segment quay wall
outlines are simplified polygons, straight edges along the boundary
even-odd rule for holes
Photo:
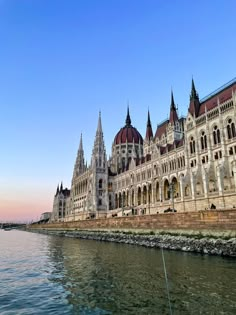
[[[192,230],[199,231],[203,230],[216,231],[236,231],[236,209],[230,209],[226,210],[210,210],[174,213],[167,213],[146,215],[134,216],[128,216],[109,218],[105,218],[64,222],[49,223],[40,225],[36,224],[30,226],[35,229],[39,229],[44,228],[49,229],[72,230],[76,229],[79,230],[123,230],[121,229],[130,230],[136,229],[147,230],[162,230],[166,231],[171,230]]]
[[[194,212],[182,213],[173,213],[150,215],[96,219],[72,222],[66,222],[46,224],[33,224],[28,227],[28,231],[54,235],[99,241],[113,242],[126,244],[143,246],[151,248],[159,248],[204,254],[216,255],[232,257],[236,257],[236,210],[215,210]]]

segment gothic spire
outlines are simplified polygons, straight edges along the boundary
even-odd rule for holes
[[[99,111],[99,115],[97,129],[96,135],[98,135],[102,134],[102,130],[101,117],[101,111]]]
[[[99,110],[99,115],[97,129],[94,144],[93,150],[92,159],[94,162],[99,160],[100,161],[104,161],[105,164],[106,162],[106,153],[104,141],[103,136],[102,126],[101,119],[101,113]]]
[[[126,119],[125,123],[126,121],[126,126],[130,126],[131,124],[131,120],[129,112],[129,104],[127,107],[127,114]]]
[[[60,189],[60,193],[61,193],[63,189],[63,185],[61,181]]]
[[[149,140],[153,138],[153,134],[152,127],[151,123],[149,109],[148,112],[148,117],[147,121],[146,136],[146,140]]]
[[[81,132],[79,147],[77,154],[76,160],[74,168],[74,174],[78,175],[84,172],[85,171],[84,156],[83,143],[82,138],[82,134]]]
[[[83,147],[82,136],[82,132],[80,138],[79,151],[82,152],[83,151]]]
[[[198,95],[196,91],[194,81],[192,77],[192,85],[190,97],[190,101],[194,99],[198,99]]]
[[[171,89],[171,100],[170,111],[169,122],[172,123],[173,123],[178,120],[178,116],[177,111],[174,100],[173,92]]]
[[[197,92],[196,91],[194,81],[192,77],[192,82],[190,98],[190,102],[188,111],[192,114],[190,115],[197,117],[199,112],[200,106],[199,97]]]
[[[172,110],[176,110],[175,104],[174,101],[173,90],[171,90],[171,104],[170,109]]]

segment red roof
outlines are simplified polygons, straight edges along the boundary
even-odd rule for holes
[[[214,95],[201,103],[198,116],[199,116],[205,113],[205,107],[207,111],[208,111],[212,109],[217,106],[217,101],[219,98],[219,102],[220,104],[232,98],[232,91],[236,92],[236,83],[234,83],[234,84],[222,91]]]
[[[141,135],[136,128],[131,125],[126,126],[120,129],[120,130],[115,137],[114,142],[116,144],[120,144],[128,142],[129,143],[133,143],[133,142],[137,144],[140,142],[140,144],[143,144],[143,139]]]
[[[161,124],[157,126],[157,129],[155,134],[155,138],[159,137],[158,138],[160,139],[162,135],[166,133],[166,129],[168,125],[169,121],[170,120],[167,120],[165,121]]]

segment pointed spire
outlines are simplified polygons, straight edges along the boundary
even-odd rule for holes
[[[96,165],[97,162],[95,161],[100,161],[99,164],[101,164],[103,160],[105,164],[106,163],[106,159],[103,157],[106,157],[106,153],[104,141],[103,136],[102,126],[101,119],[101,112],[99,111],[98,125],[97,128],[94,144],[92,157],[93,165]]]
[[[61,181],[60,189],[60,193],[61,193],[63,189],[63,185]]]
[[[188,110],[191,114],[193,116],[197,117],[199,112],[200,106],[199,97],[197,92],[196,91],[194,81],[192,77],[191,91],[190,98],[189,110],[188,108]]]
[[[79,151],[83,151],[83,147],[82,136],[82,132],[80,138]]]
[[[97,129],[96,135],[97,133],[97,135],[102,133],[102,129],[101,116],[101,111],[99,111],[99,115]]]
[[[198,99],[198,95],[196,91],[194,81],[192,77],[192,85],[191,89],[190,100]]]
[[[171,88],[171,102],[170,109],[169,122],[172,123],[173,123],[178,120],[178,116],[177,111],[174,100],[173,91]]]
[[[172,110],[176,110],[175,104],[174,101],[173,91],[171,88],[171,104],[170,109]]]
[[[153,138],[153,134],[152,127],[151,123],[149,109],[148,112],[148,117],[147,121],[146,136],[146,140],[149,140]]]
[[[82,138],[82,134],[81,132],[79,147],[77,154],[77,155],[74,168],[74,176],[77,176],[81,174],[85,171],[84,157],[83,142]]]
[[[127,107],[127,114],[126,119],[125,123],[126,121],[126,126],[130,126],[131,124],[131,120],[129,112],[129,103]]]

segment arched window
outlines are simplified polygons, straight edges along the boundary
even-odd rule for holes
[[[207,137],[204,131],[201,133],[201,149],[203,150],[207,149]]]
[[[99,182],[99,189],[102,189],[102,179],[100,179]]]
[[[214,145],[216,145],[222,142],[221,141],[220,131],[219,129],[216,125],[213,130],[213,139]]]
[[[195,153],[195,141],[193,137],[191,137],[190,140],[190,152],[191,154]]]
[[[231,120],[233,119],[229,119],[228,121],[227,128],[228,139],[231,139],[235,137],[236,136],[235,125],[233,121]]]

